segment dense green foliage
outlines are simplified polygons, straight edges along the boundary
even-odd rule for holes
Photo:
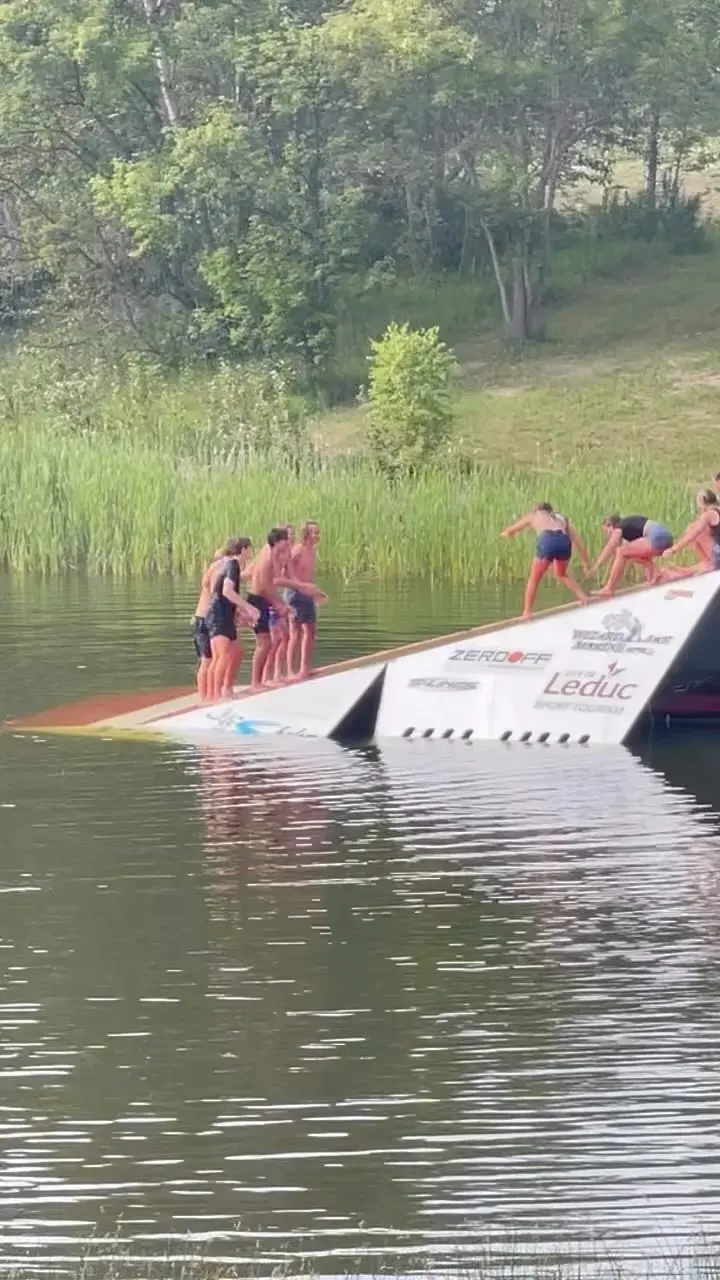
[[[438,328],[414,330],[407,324],[391,323],[380,340],[371,342],[369,390],[370,416],[369,440],[372,452],[381,467],[391,472],[428,462],[450,438],[454,420],[451,390],[451,378],[456,362],[453,354],[440,339]]]
[[[315,388],[322,384],[342,318],[390,280],[440,271],[475,280],[484,297],[491,288],[508,334],[520,339],[540,330],[555,245],[614,228],[623,234],[666,235],[685,248],[694,235],[694,212],[678,201],[678,164],[716,134],[720,52],[720,0],[444,0],[193,0],[2,0],[0,11],[0,318],[10,332],[27,316],[84,317],[100,342],[104,331],[165,361],[196,357],[287,358]],[[608,178],[608,156],[621,149],[644,157],[648,184],[638,218],[608,208],[604,230],[558,213],[558,194],[579,180]]]

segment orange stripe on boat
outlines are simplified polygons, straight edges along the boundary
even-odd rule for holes
[[[92,695],[84,699],[30,716],[16,718],[6,721],[6,727],[12,729],[41,729],[83,727],[90,727],[103,721],[149,708],[161,706],[172,699],[190,695],[193,691],[188,686],[131,694],[125,693]]]

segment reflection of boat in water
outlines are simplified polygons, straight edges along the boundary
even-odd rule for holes
[[[403,738],[462,739],[569,744],[617,744],[627,742],[646,716],[716,715],[720,710],[720,658],[714,636],[720,619],[720,574],[710,573],[676,586],[665,584],[624,594],[621,599],[551,610],[526,621],[512,621],[425,641],[327,667],[311,680],[257,693],[245,689],[233,700],[202,707],[193,695],[132,699],[127,706],[85,705],[14,723],[16,729],[141,733],[209,742],[229,735],[241,740],[261,735],[288,735],[347,740]]]

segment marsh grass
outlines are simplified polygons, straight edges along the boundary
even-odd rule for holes
[[[436,1273],[426,1259],[409,1260],[406,1271],[378,1269],[376,1257],[365,1262],[360,1257],[353,1272],[333,1270],[334,1280],[344,1275],[377,1276],[399,1280],[434,1280],[435,1276],[457,1280],[717,1280],[720,1276],[720,1254],[712,1242],[701,1240],[685,1248],[661,1237],[655,1239],[652,1255],[633,1251],[624,1257],[621,1242],[602,1241],[539,1247],[528,1244],[496,1241],[480,1247],[471,1258],[460,1254],[454,1266],[445,1259]],[[68,1258],[60,1273],[74,1280],[261,1280],[320,1280],[310,1257],[252,1260],[235,1263],[202,1256],[189,1243],[185,1252],[176,1246],[164,1256],[147,1257],[117,1241],[97,1241],[77,1263]],[[41,1274],[37,1261],[6,1271],[7,1280],[28,1280]]]
[[[257,543],[273,523],[319,519],[323,533],[322,563],[326,571],[345,576],[370,575],[391,580],[413,576],[467,583],[477,580],[511,581],[524,575],[532,549],[528,538],[505,542],[497,536],[504,524],[536,501],[547,498],[577,522],[597,542],[599,521],[608,509],[644,509],[668,519],[675,530],[686,524],[689,513],[688,494],[671,471],[660,473],[645,462],[597,462],[591,466],[538,473],[512,464],[465,465],[449,460],[439,466],[392,482],[364,458],[325,459],[312,454],[289,461],[284,454],[246,452],[242,457],[212,463],[131,437],[115,439],[72,433],[63,428],[36,424],[7,428],[0,436],[0,554],[14,570],[48,572],[72,567],[116,573],[195,572],[230,533],[249,533]]]
[[[566,513],[597,547],[599,519],[610,510],[641,510],[680,530],[690,517],[692,491],[720,470],[720,319],[716,283],[720,254],[715,248],[704,256],[656,264],[654,269],[594,283],[588,293],[554,312],[548,340],[518,356],[478,329],[486,302],[459,286],[435,288],[435,309],[429,285],[416,282],[411,298],[397,294],[395,315],[419,323],[449,316],[454,297],[462,367],[457,387],[459,415],[453,444],[433,468],[392,482],[366,456],[366,412],[361,406],[318,415],[309,423],[284,371],[219,366],[171,373],[138,359],[119,364],[24,350],[0,362],[0,559],[20,571],[56,571],[74,567],[117,573],[194,572],[229,534],[248,532],[257,542],[273,523],[316,518],[323,524],[322,565],[329,572],[393,580],[412,575],[470,583],[481,580],[512,582],[524,576],[532,549],[527,537],[507,544],[497,534],[511,519],[538,500],[549,500]],[[368,317],[357,316],[358,333],[366,333]]]

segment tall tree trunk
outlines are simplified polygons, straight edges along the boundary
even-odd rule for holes
[[[509,337],[514,341],[520,343],[526,342],[530,335],[530,306],[531,300],[528,294],[529,279],[526,265],[521,256],[513,258],[512,271],[512,309],[509,328]]]
[[[142,0],[142,5],[146,20],[152,32],[153,38],[153,55],[156,67],[166,123],[170,127],[174,128],[178,121],[178,112],[175,98],[171,65],[157,29],[158,23],[165,11],[164,0]]]
[[[498,257],[491,226],[486,220],[481,218],[480,223],[487,240],[500,300],[503,317],[508,335],[512,327],[512,319],[508,299],[506,287]]]
[[[659,113],[654,107],[651,112],[648,135],[646,158],[646,195],[650,208],[655,209],[657,204],[657,192],[659,161]]]

